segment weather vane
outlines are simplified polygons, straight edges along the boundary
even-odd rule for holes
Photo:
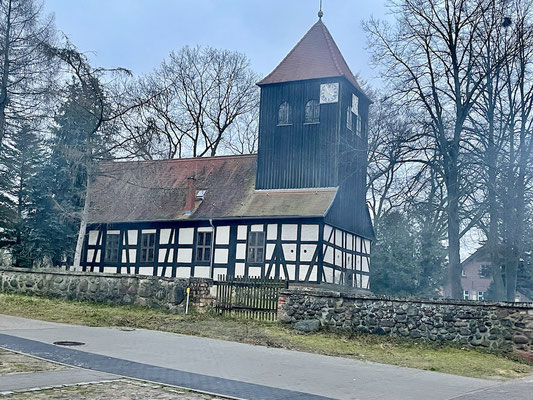
[[[321,17],[322,18],[324,14],[322,10],[322,0],[320,0],[319,3],[319,9],[318,16],[321,21]]]

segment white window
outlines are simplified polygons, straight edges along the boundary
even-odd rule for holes
[[[278,125],[288,125],[292,124],[292,113],[291,108],[288,102],[284,102],[279,106],[278,115]]]
[[[353,113],[351,109],[351,107],[347,107],[346,125],[349,130],[353,131]]]
[[[464,300],[469,300],[469,291],[466,291],[466,289],[463,293]]]
[[[478,294],[478,300],[484,300],[484,293],[483,291],[479,291]]]
[[[462,277],[466,277],[466,273],[464,269],[462,269],[461,274]]]

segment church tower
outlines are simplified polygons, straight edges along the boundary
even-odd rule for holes
[[[258,158],[256,190],[325,188],[338,187],[338,193],[334,204],[327,217],[330,222],[354,232],[359,232],[365,236],[373,236],[365,200],[366,182],[367,120],[370,100],[360,87],[328,30],[320,18],[273,71],[257,84],[261,87]]]

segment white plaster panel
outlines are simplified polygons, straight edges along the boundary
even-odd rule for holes
[[[219,264],[227,264],[229,251],[228,249],[215,249],[214,253],[214,263]]]
[[[368,272],[369,270],[369,261],[368,257],[362,257],[362,271],[364,272]]]
[[[371,244],[370,240],[364,239],[363,238],[364,244],[363,252],[367,253],[365,254],[370,254],[370,250]]]
[[[300,261],[311,261],[315,252],[317,246],[315,245],[307,244],[304,244],[300,245]]]
[[[317,225],[311,225],[304,224],[301,228],[301,240],[304,241],[318,241],[319,233],[319,226]]]
[[[161,229],[160,232],[160,244],[169,244],[170,237],[171,233],[171,229]]]
[[[346,268],[351,269],[353,269],[353,259],[351,254],[347,254],[346,257],[346,261],[347,263]]]
[[[252,232],[262,232],[264,229],[262,224],[255,224],[250,226],[252,227],[250,228]]]
[[[369,289],[369,277],[365,275],[361,275],[361,288],[365,289]]]
[[[172,268],[167,268],[165,272],[165,277],[172,277]]]
[[[335,270],[334,273],[334,283],[336,284],[340,284],[341,282],[340,283],[341,273],[339,271]]]
[[[270,270],[268,277],[273,278],[275,278],[275,266],[272,266],[272,268]],[[267,265],[266,267],[265,265],[265,272],[266,270],[265,274],[267,273],[269,268],[271,267]]]
[[[310,267],[311,268],[311,272],[309,277],[309,281],[312,282],[317,282],[318,280],[318,266],[315,265]]]
[[[283,249],[284,257],[286,261],[296,261],[296,255],[297,245],[295,244],[289,244],[283,243],[285,244],[282,244]]]
[[[337,229],[335,229],[335,244],[340,247],[343,247],[343,233],[341,230]]]
[[[262,275],[261,267],[256,267],[250,266],[248,272],[248,277],[261,277]]]
[[[136,245],[138,240],[138,231],[136,230],[128,230],[128,244],[131,245]]]
[[[342,267],[342,261],[343,253],[339,250],[335,249],[334,253],[335,255],[335,265]]]
[[[327,266],[324,266],[323,269],[324,269],[325,281],[327,283],[333,283],[334,270],[331,268]]]
[[[238,277],[244,276],[245,270],[245,264],[243,263],[236,263],[235,266],[235,276]]]
[[[213,227],[209,226],[210,227],[199,227],[197,228],[198,232],[211,232],[213,231]]]
[[[246,240],[247,236],[247,226],[245,225],[239,225],[237,228],[237,239],[240,240]]]
[[[299,281],[304,281],[306,277],[307,273],[309,269],[309,265],[300,265],[299,270],[299,278],[298,276]]]
[[[157,276],[162,276],[163,268],[164,267],[157,267]]]
[[[114,235],[112,234],[118,235],[120,234],[120,230],[107,230],[107,234],[110,235]]]
[[[193,244],[194,232],[194,228],[181,228],[179,229],[178,242],[180,244]]]
[[[219,280],[219,277],[227,275],[227,269],[225,268],[214,268],[213,271],[213,279],[215,280]]]
[[[156,233],[156,229],[144,229],[143,228],[142,233],[147,234],[152,233]]]
[[[275,247],[275,244],[269,243],[267,243],[266,246],[266,260],[271,260],[272,258]]]
[[[210,276],[210,267],[206,266],[200,266],[202,267],[196,266],[194,269],[194,277],[201,278],[209,278]]]
[[[126,249],[123,249],[122,251],[121,258],[121,262],[123,263],[127,263],[127,258]]]
[[[191,269],[190,267],[177,267],[176,272],[176,277],[179,278],[189,278]]]
[[[87,262],[88,262],[92,263],[93,261],[94,254],[95,250],[93,249],[88,249],[87,252]]]
[[[168,257],[166,261],[168,263],[172,263],[173,259],[173,249],[159,249],[158,260],[158,262],[162,263],[165,262],[165,258],[168,250]]]
[[[348,233],[346,235],[346,248],[349,250],[353,250],[353,235]]]
[[[136,261],[136,249],[129,249],[129,259],[130,263],[135,263]]]
[[[333,259],[333,248],[329,246],[324,245],[325,248],[324,261],[325,262],[332,264],[333,264],[334,260]]]
[[[323,239],[327,241],[329,238],[333,228],[330,226],[325,224],[323,234]]]
[[[287,279],[286,275],[285,274],[285,269],[281,266],[280,265],[279,278],[282,279]]]
[[[246,258],[246,244],[242,243],[236,245],[236,259],[243,260]]]
[[[356,257],[356,267],[355,269],[359,271],[361,270],[361,256],[358,255],[354,257]]]
[[[188,263],[192,262],[192,253],[193,249],[189,248],[179,248],[177,251],[177,262],[184,263]]]
[[[102,272],[107,273],[116,273],[117,271],[117,267],[108,266],[104,266],[104,271]]]
[[[96,250],[95,261],[96,262],[100,262],[100,260],[101,250],[97,249],[99,250]]]
[[[295,280],[296,270],[296,265],[292,264],[287,264],[287,271],[289,276],[289,280]]]
[[[95,230],[91,230],[90,232],[89,230],[88,245],[95,245],[97,244],[98,232],[100,231]]]
[[[216,238],[215,242],[216,244],[225,245],[229,244],[230,238],[230,226],[218,226],[216,229]]]
[[[284,240],[297,240],[297,229],[298,225],[296,224],[283,224],[282,227],[281,239]]]
[[[267,227],[267,240],[276,240],[277,238],[277,224],[268,224]]]
[[[141,275],[152,276],[153,274],[154,269],[153,267],[143,266],[141,267],[139,267],[139,275]]]
[[[357,252],[361,252],[361,239],[360,237],[356,237],[356,250]]]

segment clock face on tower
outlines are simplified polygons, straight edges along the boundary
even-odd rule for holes
[[[339,88],[339,84],[338,82],[336,83],[331,83],[321,84],[320,87],[320,103],[323,104],[330,103],[334,103],[338,101]]]

